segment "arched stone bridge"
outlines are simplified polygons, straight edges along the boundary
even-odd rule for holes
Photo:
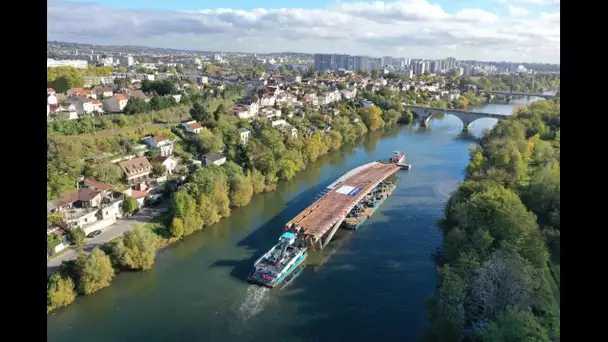
[[[510,116],[510,114],[496,114],[479,112],[475,112],[456,109],[447,109],[416,106],[402,104],[404,109],[410,109],[414,113],[427,125],[428,125],[432,117],[437,114],[444,113],[453,115],[459,118],[463,123],[463,130],[467,131],[473,122],[481,118],[494,118],[499,120]]]

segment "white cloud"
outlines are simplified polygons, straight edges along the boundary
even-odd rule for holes
[[[512,16],[522,16],[526,15],[530,13],[526,8],[510,5],[508,5],[509,14]]]
[[[507,4],[508,3],[526,4],[531,5],[560,5],[560,0],[497,0],[498,2]]]
[[[521,61],[522,56],[528,56],[526,61],[559,62],[560,25],[558,13],[542,13],[535,17],[528,16],[526,20],[515,18],[515,14],[499,16],[481,9],[462,8],[454,13],[448,13],[438,5],[424,0],[413,0],[389,2],[369,2],[341,3],[329,8],[309,9],[288,8],[243,10],[235,9],[203,9],[196,11],[157,11],[142,9],[113,9],[97,4],[48,0],[48,39],[99,44],[121,44],[219,51],[266,52],[297,51],[301,52],[342,53],[379,56],[386,55],[433,58],[452,56],[461,59],[487,59]]]

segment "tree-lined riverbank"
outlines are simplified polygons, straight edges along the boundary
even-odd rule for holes
[[[445,238],[443,252],[444,264],[441,270],[441,284],[436,295],[428,301],[431,325],[425,336],[428,341],[459,341],[465,339],[492,341],[498,339],[512,341],[547,341],[559,338],[560,330],[559,307],[553,289],[554,281],[548,268],[551,263],[559,265],[560,215],[560,101],[538,101],[514,116],[499,122],[483,140],[480,147],[472,151],[466,179],[450,199],[446,207],[446,216],[441,225]]]

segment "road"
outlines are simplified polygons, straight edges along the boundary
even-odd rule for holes
[[[103,229],[101,234],[93,238],[85,238],[84,250],[88,252],[92,251],[93,249],[122,235],[126,232],[134,228],[136,224],[140,224],[149,222],[155,217],[167,210],[170,205],[170,201],[165,201],[155,207],[148,207],[141,210],[139,214],[130,217],[125,219],[118,220],[115,224]],[[47,261],[47,275],[52,272],[64,261],[72,260],[76,258],[77,254],[74,248],[70,247],[70,249]]]

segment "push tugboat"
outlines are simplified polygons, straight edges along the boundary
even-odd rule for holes
[[[395,151],[394,150],[393,155],[390,159],[390,162],[398,165],[404,170],[408,170],[411,168],[411,164],[407,164],[406,157],[404,153],[399,151]]]
[[[286,232],[281,235],[277,244],[254,263],[254,270],[248,275],[248,281],[273,288],[280,285],[293,273],[300,270],[299,266],[302,265],[307,256],[307,248],[299,237],[294,232]]]

